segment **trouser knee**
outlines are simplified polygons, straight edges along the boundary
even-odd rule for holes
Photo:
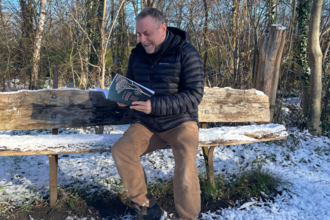
[[[124,142],[126,141],[122,141],[120,138],[112,147],[111,149],[112,157],[113,157],[115,161],[120,158],[125,157],[130,150],[126,150],[124,149],[128,147],[127,146]]]

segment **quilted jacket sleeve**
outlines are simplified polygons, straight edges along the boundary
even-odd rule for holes
[[[196,110],[198,109],[198,106],[201,101],[203,96],[204,84],[203,70],[201,58],[197,50],[190,44],[186,44],[182,51],[181,60],[181,72],[180,77],[179,92],[175,94],[167,96],[155,96],[151,98],[152,111],[150,114],[157,116],[162,116],[175,115]]]
[[[129,58],[128,64],[128,68],[126,72],[126,76],[127,78],[132,80],[135,81],[134,78],[133,72],[132,70],[132,66],[134,58],[134,54],[131,53],[130,57]]]

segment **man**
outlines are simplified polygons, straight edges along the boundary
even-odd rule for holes
[[[198,146],[198,104],[202,101],[203,91],[203,77],[202,62],[198,52],[193,46],[187,43],[189,37],[188,33],[178,29],[167,27],[162,13],[154,8],[144,8],[136,18],[136,30],[141,41],[131,52],[126,76],[148,88],[155,91],[155,95],[150,100],[143,102],[135,101],[130,108],[136,110],[140,115],[140,122],[133,124],[116,143],[111,150],[118,171],[128,196],[141,219],[158,219],[162,216],[163,212],[156,202],[154,197],[147,190],[147,183],[144,171],[139,157],[155,150],[171,146],[174,156],[175,163],[174,178],[174,198],[176,212],[173,219],[196,219],[200,211],[200,190],[197,167],[195,162]],[[118,103],[123,108],[124,104]]]

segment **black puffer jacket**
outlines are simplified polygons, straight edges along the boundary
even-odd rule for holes
[[[202,100],[204,84],[203,81],[203,73],[201,57],[195,47],[187,43],[189,36],[187,32],[174,28],[168,27],[169,37],[157,54],[147,54],[141,43],[134,48],[129,59],[128,70],[126,76],[131,79],[148,88],[155,91],[155,95],[151,99],[152,111],[149,115],[139,112],[141,121],[150,128],[158,132],[162,132],[175,127],[187,121],[198,121],[198,105]]]

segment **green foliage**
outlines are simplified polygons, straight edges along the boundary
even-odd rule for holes
[[[224,176],[220,176],[215,177],[215,188],[208,182],[206,178],[200,178],[202,193],[202,199],[210,200],[210,199],[214,201],[219,200],[225,200],[233,198],[237,200],[246,200],[252,197],[260,197],[262,191],[268,195],[272,196],[278,192],[278,188],[287,184],[282,178],[272,173],[268,170],[262,168],[262,163],[258,163],[257,166],[250,169],[242,172],[238,175],[233,175],[234,180],[230,182],[225,182]]]
[[[298,65],[300,65],[302,69],[302,73],[303,80],[304,78],[307,83],[309,83],[309,75],[307,74],[308,70],[308,52],[307,48],[308,38],[308,28],[309,22],[310,6],[311,0],[299,0],[298,2],[297,11],[298,19],[297,17],[298,22],[299,36],[296,55],[297,57],[297,61]]]
[[[322,119],[321,117],[322,123],[323,135],[329,137],[330,137],[330,110],[326,110],[328,111],[322,112]]]
[[[173,179],[167,181],[160,178],[158,179],[158,183],[154,184],[148,184],[148,190],[156,197],[169,197],[174,199],[173,188]]]
[[[107,51],[105,59],[106,63],[105,61],[107,67],[112,66],[113,64],[113,60],[111,50],[111,48],[108,48]],[[124,56],[123,55],[122,62],[122,67],[127,67],[128,65],[128,58],[130,57]],[[116,57],[118,57],[117,52],[119,51],[116,49],[114,50],[115,56]],[[130,49],[130,54],[131,52],[131,51],[134,47],[135,46],[131,46]],[[128,48],[125,48],[125,54],[127,49]]]
[[[262,164],[263,163],[259,162],[255,167],[255,163],[252,164],[252,168],[242,172],[238,175],[233,175],[230,181],[226,180],[224,175],[219,175],[215,176],[215,186],[212,185],[208,179],[206,173],[204,173],[199,176],[201,191],[202,191],[201,198],[203,204],[212,201],[214,202],[222,200],[222,201],[235,200],[246,200],[252,197],[260,197],[262,191],[269,196],[272,196],[278,193],[279,188],[287,185],[288,184],[283,178],[276,175],[268,170],[262,168]],[[159,183],[151,185],[148,185],[148,190],[157,198],[161,198],[166,197],[168,201],[174,199],[173,190],[173,180],[168,181],[162,180],[158,180]]]
[[[278,192],[278,189],[282,186],[284,186],[288,183],[283,180],[283,178],[274,174],[268,170],[262,168],[262,164],[260,163],[255,167],[254,167],[249,170],[242,172],[237,179],[235,184],[237,192],[245,199],[249,198],[250,196],[254,197],[258,197],[260,194],[260,192],[264,192],[268,195],[273,195]]]
[[[200,183],[202,194],[201,193],[202,199],[202,201],[208,201],[206,200],[213,201],[218,201],[224,198],[225,199],[226,192],[228,188],[232,184],[228,183],[225,183],[225,179],[224,175],[220,176],[221,175],[215,176],[215,187],[213,186],[207,178],[205,174],[201,174],[203,175],[200,175]]]

